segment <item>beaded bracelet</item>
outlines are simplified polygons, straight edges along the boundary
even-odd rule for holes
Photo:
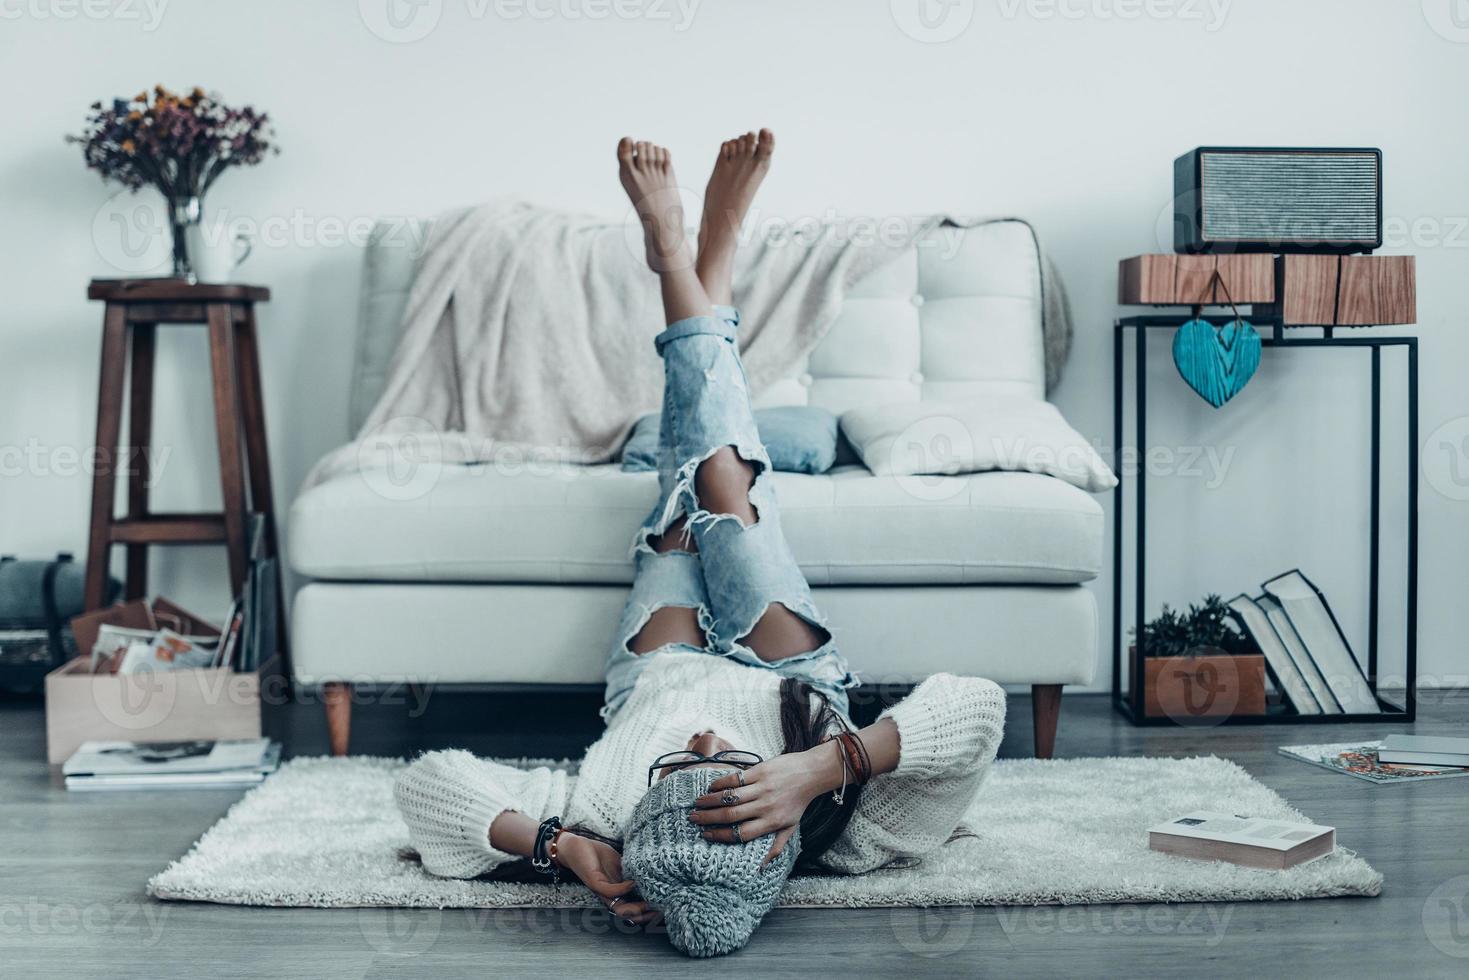
[[[561,819],[557,816],[552,816],[541,822],[536,833],[531,860],[532,868],[540,873],[550,875],[554,883],[559,883],[560,867],[556,862],[557,840],[563,831]]]

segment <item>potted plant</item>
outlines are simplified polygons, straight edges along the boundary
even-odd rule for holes
[[[1144,624],[1142,632],[1144,683],[1143,713],[1148,717],[1169,717],[1181,723],[1239,715],[1265,714],[1265,668],[1263,655],[1234,624],[1230,610],[1216,593],[1211,595],[1181,613],[1164,604],[1160,616]],[[1143,691],[1131,691],[1135,711]],[[1135,643],[1130,649],[1135,677],[1137,650]]]
[[[255,165],[277,149],[267,115],[248,106],[235,108],[197,87],[182,96],[160,85],[127,99],[113,99],[110,105],[94,102],[83,133],[67,136],[67,141],[81,144],[87,166],[99,172],[105,181],[115,181],[134,192],[145,186],[154,186],[166,200],[172,237],[173,276],[193,280],[186,235],[202,218],[202,198],[219,176],[232,167]]]

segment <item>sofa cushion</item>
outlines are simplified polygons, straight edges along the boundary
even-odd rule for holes
[[[836,416],[825,409],[813,406],[784,406],[754,410],[753,414],[759,436],[766,449],[772,469],[777,471],[817,474],[829,471],[837,460],[838,424]],[[623,448],[621,462],[623,470],[629,472],[653,471],[657,469],[661,427],[659,413],[651,413],[638,420]]]
[[[335,580],[629,583],[633,575],[630,541],[657,498],[655,473],[623,473],[618,466],[486,466],[446,466],[432,479],[395,482],[388,473],[372,469],[331,479],[299,495],[290,512],[289,553],[294,570],[312,577]],[[785,534],[812,585],[873,584],[1077,583],[1095,578],[1102,562],[1103,516],[1100,505],[1086,493],[1053,477],[1023,472],[995,472],[954,476],[874,476],[862,466],[845,466],[820,475],[773,473]]]
[[[1050,475],[1096,494],[1115,488],[1118,480],[1090,443],[1067,423],[1054,404],[1028,396],[987,395],[964,400],[909,403],[854,409],[841,415],[841,429],[871,471],[880,475],[953,474],[1003,470],[1021,470]]]

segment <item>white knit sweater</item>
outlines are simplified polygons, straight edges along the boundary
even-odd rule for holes
[[[630,696],[601,738],[588,749],[577,777],[547,767],[523,770],[484,760],[460,750],[428,752],[402,771],[395,786],[398,805],[426,870],[441,876],[469,879],[516,858],[489,845],[489,826],[500,813],[512,809],[539,821],[551,815],[617,840],[647,786],[647,767],[661,754],[683,749],[694,732],[713,731],[737,747],[770,758],[782,753],[778,675],[713,656],[655,653]],[[940,674],[923,681],[906,699],[882,712],[893,719],[900,734],[900,760],[895,771],[871,779],[847,828],[821,861],[835,872],[859,873],[925,854],[947,841],[973,799],[1000,743],[1005,713],[1004,691],[988,680]]]

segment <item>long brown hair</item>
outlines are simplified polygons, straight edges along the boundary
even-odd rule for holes
[[[784,678],[780,687],[780,714],[785,753],[805,751],[821,743],[829,732],[843,725],[826,696],[795,678]],[[822,871],[818,861],[844,832],[860,799],[862,788],[852,783],[846,787],[843,804],[837,804],[831,794],[823,793],[809,803],[800,821],[801,850],[794,869],[795,873]],[[809,706],[813,697],[819,701],[814,712]]]
[[[779,705],[784,754],[805,751],[821,743],[828,733],[843,725],[827,697],[804,682],[791,678],[783,678],[779,690]],[[835,842],[846,828],[861,796],[861,787],[851,783],[846,789],[843,804],[838,805],[830,794],[823,793],[808,805],[800,821],[801,849],[793,873],[823,873],[818,860]],[[545,882],[545,876],[533,869],[528,858],[521,858],[498,866],[480,876],[481,880],[508,882]],[[580,836],[599,841],[621,852],[622,842],[595,833],[579,825],[570,825],[566,829]],[[402,860],[420,862],[422,857],[412,848],[401,848],[398,854]],[[575,880],[569,869],[563,871],[563,876]],[[810,704],[814,697],[818,702],[814,712]]]

